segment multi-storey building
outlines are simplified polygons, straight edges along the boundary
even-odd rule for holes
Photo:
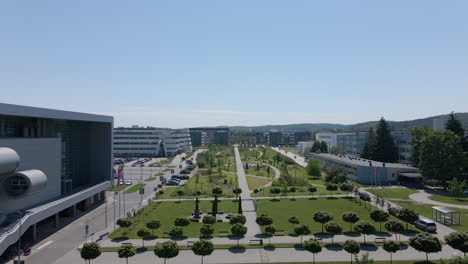
[[[216,128],[218,127],[210,128],[205,128],[202,127],[198,128],[189,128],[189,132],[192,144],[195,147],[203,145],[229,145],[229,128]]]
[[[0,255],[10,246],[17,242],[20,231],[24,240],[35,240],[40,232],[50,233],[51,226],[58,227],[62,217],[72,217],[79,212],[84,212],[94,204],[103,202],[105,198],[105,190],[111,185],[112,161],[112,139],[113,117],[14,105],[0,103]]]
[[[164,128],[144,127],[133,126],[129,128],[119,127],[114,129],[114,155],[117,157],[171,157],[184,152],[192,152],[192,147],[190,137],[187,131]]]
[[[336,146],[337,146],[338,138],[338,136],[351,135],[356,134],[354,133],[333,133],[329,132],[323,133],[324,132],[320,132],[315,134],[315,140],[318,141],[322,141],[326,143],[328,147],[329,151],[330,150]]]

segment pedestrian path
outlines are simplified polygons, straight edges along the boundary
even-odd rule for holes
[[[239,151],[237,145],[234,148],[235,153],[235,157],[237,169],[238,181],[239,187],[242,191],[241,196],[242,202],[243,214],[246,218],[247,222],[246,221],[247,232],[246,236],[252,237],[261,232],[260,228],[256,221],[257,214],[256,214],[253,202],[250,191],[248,185],[244,169],[241,159]]]
[[[468,209],[468,205],[453,204],[440,202],[432,200],[429,198],[432,194],[429,193],[424,190],[418,190],[418,193],[412,194],[408,197],[411,199],[417,202],[427,204],[433,205],[446,207],[450,207],[464,209]]]

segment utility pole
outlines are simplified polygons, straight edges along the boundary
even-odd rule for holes
[[[106,229],[108,225],[107,221],[108,223],[108,217],[107,213],[108,215],[107,208],[107,192],[105,192],[105,198],[104,196],[105,204],[105,227]]]
[[[116,196],[117,192],[114,192],[114,198],[113,209],[114,213],[113,211],[114,215],[114,231],[116,228]]]

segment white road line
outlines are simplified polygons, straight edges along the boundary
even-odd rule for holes
[[[46,246],[52,243],[53,243],[53,241],[49,241],[45,243],[37,248],[36,250],[40,250]]]

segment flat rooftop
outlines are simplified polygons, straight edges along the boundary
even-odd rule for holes
[[[417,168],[404,164],[398,163],[383,163],[378,161],[370,160],[356,157],[342,154],[317,153],[313,153],[312,155],[330,160],[333,160],[340,163],[358,166],[364,166],[371,167],[370,163],[372,163],[372,167],[384,167],[384,164],[385,164],[385,167],[394,168],[398,168],[413,169],[417,170]]]
[[[0,115],[15,116],[20,116],[38,118],[53,119],[70,120],[81,121],[98,122],[113,123],[113,116],[100,115],[84,113],[51,109],[35,107],[10,104],[0,103]]]

